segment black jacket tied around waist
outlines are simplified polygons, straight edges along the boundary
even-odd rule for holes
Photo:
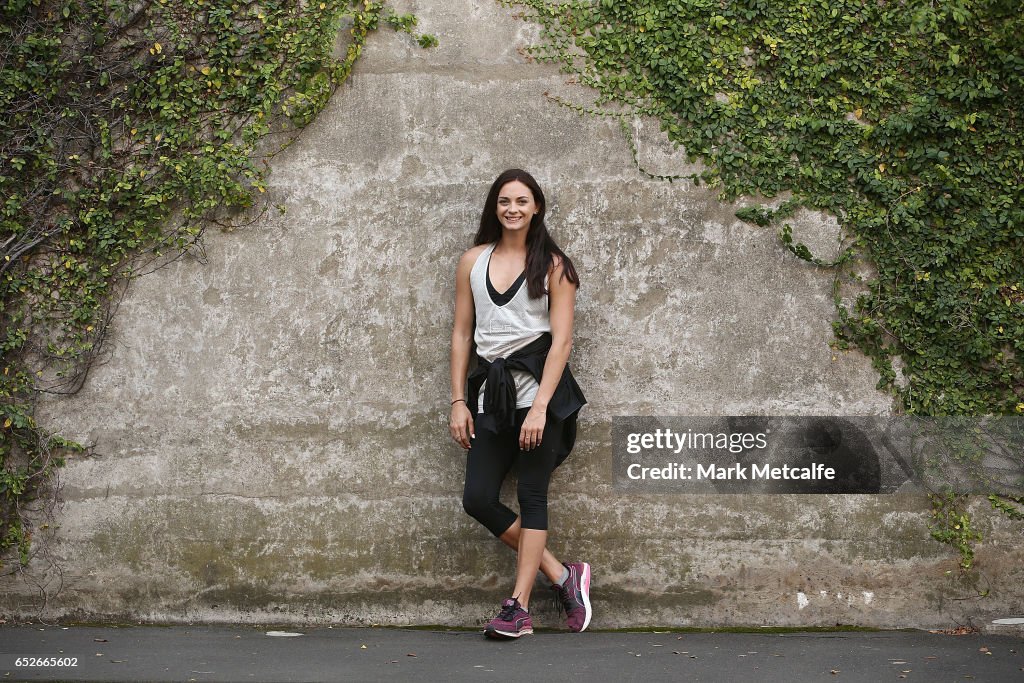
[[[491,362],[477,356],[478,365],[468,376],[467,404],[474,416],[476,427],[497,433],[510,430],[514,427],[517,396],[515,381],[511,370],[527,371],[540,383],[545,362],[552,343],[551,335],[545,332],[532,343],[504,358],[498,358]],[[557,465],[561,463],[568,455],[575,443],[577,413],[587,402],[567,363],[555,391],[548,404],[547,419],[563,423],[562,439],[558,449]],[[478,413],[480,387],[486,379],[486,386],[482,413]]]

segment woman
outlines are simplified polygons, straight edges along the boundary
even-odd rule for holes
[[[546,199],[532,175],[514,168],[497,177],[487,196],[473,247],[463,254],[457,267],[455,315],[451,353],[451,435],[468,453],[463,504],[466,511],[517,553],[515,589],[483,631],[490,638],[515,638],[533,632],[529,608],[531,593],[538,568],[551,580],[572,631],[580,632],[589,625],[592,613],[589,595],[591,572],[588,563],[561,563],[547,549],[547,490],[551,474],[573,448],[576,432],[576,415],[586,401],[568,368],[578,276],[572,262],[549,236],[544,220]],[[513,465],[517,470],[520,517],[498,501],[501,483]],[[472,343],[476,342],[477,367],[467,377]]]

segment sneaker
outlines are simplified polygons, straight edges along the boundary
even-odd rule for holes
[[[570,573],[563,586],[553,585],[552,589],[556,592],[556,600],[560,612],[564,610],[567,616],[567,623],[572,632],[582,632],[588,627],[592,616],[592,609],[590,601],[591,568],[588,563],[563,564]]]
[[[487,637],[499,639],[517,638],[521,636],[533,633],[532,620],[530,615],[515,598],[509,598],[504,601],[498,615],[485,626],[484,633]]]

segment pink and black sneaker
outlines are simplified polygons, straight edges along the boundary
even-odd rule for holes
[[[484,631],[486,637],[498,639],[510,639],[533,633],[531,616],[520,604],[516,598],[509,598],[504,601],[498,615],[487,623]]]
[[[588,627],[592,616],[592,609],[590,601],[591,567],[588,563],[563,564],[570,574],[562,586],[553,585],[552,589],[556,592],[556,599],[560,611],[564,610],[567,616],[567,623],[572,632],[582,632]]]

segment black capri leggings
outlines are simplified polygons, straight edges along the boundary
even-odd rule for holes
[[[476,429],[467,458],[463,506],[466,512],[477,520],[496,536],[500,536],[515,522],[517,515],[498,500],[502,482],[514,464],[518,479],[518,500],[522,519],[520,528],[547,530],[547,492],[550,478],[556,464],[556,448],[561,424],[548,417],[539,447],[526,451],[519,449],[519,434],[529,408],[516,409],[514,430],[496,434],[482,429]]]

